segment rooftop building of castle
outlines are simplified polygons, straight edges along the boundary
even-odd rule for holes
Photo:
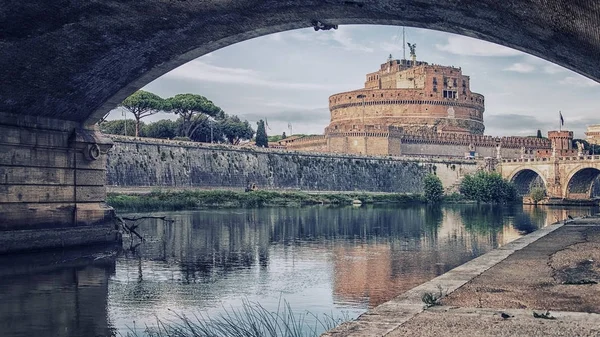
[[[600,145],[600,124],[595,124],[597,125],[589,125],[585,133],[586,137],[586,139],[589,144]]]

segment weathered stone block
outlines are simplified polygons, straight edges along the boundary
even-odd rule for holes
[[[0,166],[0,183],[15,185],[22,185],[31,184],[38,185],[42,184],[47,185],[73,185],[73,170],[61,168],[41,167],[4,166]]]
[[[65,224],[69,224],[73,222],[74,218],[74,203],[20,203],[4,204],[0,203],[0,231],[51,228],[65,227]]]

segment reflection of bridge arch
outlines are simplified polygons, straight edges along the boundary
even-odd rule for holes
[[[509,178],[508,180],[515,184],[518,194],[522,196],[530,194],[532,188],[537,187],[543,188],[545,191],[547,185],[545,180],[542,174],[535,169],[526,167],[521,169],[516,170]]]
[[[589,199],[592,195],[592,189],[596,180],[600,175],[600,169],[593,167],[586,167],[582,168],[577,168],[568,174],[563,194],[565,198],[572,199]]]

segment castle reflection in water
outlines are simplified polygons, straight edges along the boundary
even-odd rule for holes
[[[386,207],[334,208],[324,207],[220,210],[166,213],[175,223],[147,220],[139,229],[148,240],[131,251],[127,236],[123,251],[117,256],[103,250],[86,252],[87,258],[77,259],[58,252],[37,257],[8,257],[0,260],[0,323],[4,336],[50,335],[55,336],[103,336],[126,331],[135,323],[137,327],[155,323],[156,317],[170,317],[172,312],[189,313],[203,309],[216,314],[224,305],[236,307],[243,298],[259,301],[268,308],[276,306],[279,297],[284,296],[295,310],[322,313],[347,309],[359,313],[488,251],[567,215],[589,214],[594,211],[586,208],[566,210],[562,209],[464,205],[452,207],[413,206],[395,208]]]

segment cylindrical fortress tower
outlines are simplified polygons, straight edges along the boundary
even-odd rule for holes
[[[365,88],[332,95],[329,99],[331,121],[325,133],[360,131],[385,130],[390,126],[402,127],[406,132],[428,132],[474,134],[483,134],[484,130],[483,118],[484,108],[484,96],[470,91],[469,76],[463,75],[460,68],[432,65],[425,62],[405,60],[394,60],[390,58],[387,62],[381,65],[380,70],[366,75]]]

